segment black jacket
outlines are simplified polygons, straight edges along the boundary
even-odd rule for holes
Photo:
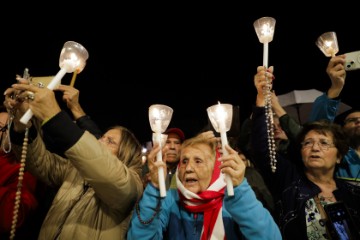
[[[267,130],[265,120],[265,109],[261,107],[254,107],[252,119],[252,136],[251,140],[252,150],[252,155],[256,165],[260,170],[272,193],[276,201],[277,221],[281,230],[284,239],[289,239],[293,240],[298,239],[302,240],[307,239],[306,223],[305,218],[305,204],[307,200],[314,197],[321,192],[319,187],[307,179],[302,168],[294,164],[294,161],[290,161],[280,154],[276,154],[277,166],[276,172],[272,173],[270,166],[270,162],[267,138]],[[360,230],[360,189],[339,179],[335,179],[338,189],[333,192],[338,201],[344,201],[349,210],[350,214]]]

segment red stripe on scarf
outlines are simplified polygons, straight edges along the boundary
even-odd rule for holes
[[[217,191],[205,190],[197,195],[202,199],[186,199],[180,191],[178,191],[182,203],[185,209],[190,212],[195,213],[204,212],[203,233],[200,240],[206,240],[210,239],[214,227],[219,213],[222,208],[223,199],[224,195],[225,187]],[[219,167],[221,163],[218,159],[220,157],[220,153],[216,150],[216,158],[210,186],[220,177],[221,172]],[[189,201],[197,205],[195,206],[190,206],[185,203],[185,201]]]

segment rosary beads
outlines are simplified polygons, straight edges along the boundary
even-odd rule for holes
[[[276,172],[276,161],[277,163],[276,156],[276,149],[274,137],[274,124],[272,107],[271,100],[271,85],[272,85],[270,80],[266,75],[266,86],[263,92],[263,93],[265,97],[265,112],[267,129],[268,143],[269,152],[270,160],[270,164],[272,172]]]
[[[29,128],[26,128],[25,135],[22,148],[21,158],[19,171],[17,188],[15,201],[13,213],[13,217],[11,229],[10,234],[10,240],[14,239],[17,225],[18,217],[18,213],[20,205],[22,185],[24,174],[25,165],[27,152],[28,142],[28,136]]]

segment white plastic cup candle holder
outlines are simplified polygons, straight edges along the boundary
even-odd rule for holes
[[[60,55],[59,60],[59,64],[60,70],[47,86],[48,89],[53,90],[59,85],[62,79],[66,73],[70,73],[76,71],[79,73],[83,70],[86,64],[86,60],[88,59],[89,55],[86,49],[80,44],[76,42],[72,41],[67,41],[63,46]],[[33,115],[32,109],[28,109],[22,117],[21,116],[20,122],[26,125]]]
[[[222,148],[223,155],[226,156],[228,153],[225,147],[228,143],[226,132],[230,130],[231,125],[232,121],[233,106],[230,104],[220,104],[220,102],[217,104],[207,108],[207,110],[208,116],[215,130],[215,131],[220,132]],[[225,178],[227,189],[228,196],[233,196],[234,194],[233,184],[231,178],[226,174],[225,173]]]
[[[155,138],[158,144],[161,146],[161,133],[165,132],[165,131],[169,124],[172,116],[173,110],[173,109],[165,105],[159,104],[154,104],[149,107],[149,120],[151,128],[155,135]],[[160,196],[165,198],[166,194],[165,175],[164,168],[159,166],[158,171],[158,176],[160,195]],[[157,161],[163,161],[162,158],[162,152],[161,150],[157,153],[156,160]]]

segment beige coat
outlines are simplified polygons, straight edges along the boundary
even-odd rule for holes
[[[53,240],[60,230],[59,239],[69,240],[98,239],[112,240],[119,239],[126,239],[126,234],[133,207],[137,199],[141,196],[143,188],[140,176],[141,167],[140,162],[134,164],[129,168],[121,161],[103,146],[89,132],[85,132],[78,142],[65,152],[66,159],[47,151],[41,137],[38,135],[28,147],[26,167],[35,175],[48,184],[61,186],[54,199],[51,207],[43,223],[39,236],[39,240]],[[18,154],[22,152],[18,145],[15,149]],[[84,187],[85,180],[92,187]]]

